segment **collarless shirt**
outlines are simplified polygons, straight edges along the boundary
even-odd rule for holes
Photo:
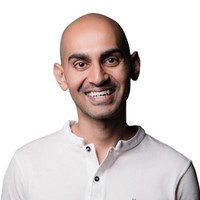
[[[145,133],[144,129],[138,126],[138,130],[134,137],[126,141],[120,140],[115,147],[110,147],[107,153],[105,160],[99,165],[94,145],[84,143],[84,139],[77,136],[71,132],[70,125],[76,122],[68,121],[60,131],[30,143],[17,150],[9,166],[4,180],[2,196],[2,200],[64,200],[68,199],[73,200],[171,200],[199,200],[199,187],[195,171],[191,161],[187,158],[167,145],[162,143],[149,135]]]

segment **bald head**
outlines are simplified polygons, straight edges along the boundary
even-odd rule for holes
[[[132,80],[137,80],[139,75],[140,67],[140,60],[137,52],[130,53],[128,42],[125,35],[124,31],[118,23],[112,19],[106,16],[99,14],[92,13],[80,17],[67,26],[62,35],[60,48],[61,60],[61,65],[57,63],[54,64],[54,73],[57,80],[62,89],[65,90],[68,88],[72,88],[71,85],[76,85],[76,82],[80,83],[80,79],[86,79],[90,82],[92,82],[87,79],[94,77],[90,75],[93,74],[99,82],[102,82],[101,77],[108,77],[108,80],[112,78],[109,77],[115,76],[117,72],[123,76],[127,76],[127,81],[129,82],[131,77]],[[111,71],[104,73],[102,66],[105,66]],[[111,66],[120,66],[115,68]],[[123,72],[119,72],[120,69]],[[72,91],[73,89],[69,90]]]
[[[64,31],[61,38],[60,50],[61,58],[61,62],[63,62],[63,58],[69,46],[73,45],[72,44],[76,45],[80,40],[84,40],[84,37],[90,37],[95,38],[99,37],[99,40],[101,40],[100,34],[101,36],[102,32],[103,34],[107,34],[109,40],[109,38],[111,38],[115,39],[116,44],[119,49],[123,52],[125,57],[128,56],[129,58],[130,52],[128,42],[124,32],[120,25],[114,20],[104,15],[99,14],[95,13],[91,13],[82,16],[77,19],[67,26],[67,27]]]

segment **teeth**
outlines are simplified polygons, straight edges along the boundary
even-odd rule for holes
[[[108,95],[110,94],[110,90],[104,90],[106,91],[96,92],[91,92],[87,94],[88,96],[93,97],[98,97]]]

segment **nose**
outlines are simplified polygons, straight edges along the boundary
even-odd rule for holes
[[[96,65],[91,66],[88,78],[89,83],[94,85],[97,86],[101,86],[109,80],[109,75],[101,65],[98,64]]]

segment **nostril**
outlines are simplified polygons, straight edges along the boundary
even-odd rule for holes
[[[110,81],[109,77],[108,79],[103,79],[100,81],[93,81],[91,82],[90,80],[90,84],[96,87],[101,87],[109,85]]]
[[[96,86],[101,86],[108,82],[110,78],[109,79],[109,74],[106,73],[102,70],[97,71],[97,69],[95,72],[95,70],[90,74],[89,79],[89,81],[90,83],[95,85]]]

